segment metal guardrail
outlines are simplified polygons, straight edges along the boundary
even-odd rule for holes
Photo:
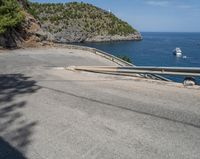
[[[94,47],[95,54],[97,54],[104,57],[105,58],[106,58],[120,65],[121,66],[134,66],[134,64],[128,62],[123,60],[123,59],[120,58],[105,52],[98,49],[95,49]]]
[[[78,66],[73,68],[76,70],[88,71],[97,72],[115,73],[128,74],[135,74],[133,73],[140,74],[144,74],[169,75],[181,76],[190,77],[200,77],[200,68],[194,67],[152,67],[134,66],[124,66],[120,67],[112,66]]]
[[[105,58],[111,61],[112,61],[120,66],[128,66],[135,67],[135,65],[131,63],[127,62],[123,60],[122,59],[110,54],[98,49],[90,47],[77,45],[66,45],[64,46],[70,49],[79,49],[91,52],[95,54]],[[141,78],[142,77],[153,79],[167,81],[172,81],[168,79],[159,75],[153,74],[140,74]]]

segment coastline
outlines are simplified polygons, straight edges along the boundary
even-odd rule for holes
[[[96,36],[89,38],[88,38],[83,42],[108,42],[123,41],[138,41],[142,40],[142,37],[140,33],[136,33],[138,34],[130,34],[126,36],[121,35],[117,35],[109,36],[110,35],[104,36]]]
[[[93,42],[99,42],[97,43],[103,42],[107,42],[124,41],[141,41],[143,39],[141,33],[137,32],[136,33],[125,35],[98,35],[92,36],[94,35],[89,35],[75,34],[77,35],[71,34],[72,35],[65,34],[60,36],[52,35],[54,37],[52,41],[56,43],[76,43]]]

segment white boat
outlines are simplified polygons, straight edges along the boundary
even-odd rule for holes
[[[173,52],[174,55],[177,56],[182,56],[182,50],[180,48],[176,48]]]

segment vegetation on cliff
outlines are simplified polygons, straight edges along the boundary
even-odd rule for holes
[[[62,4],[63,3],[33,3],[27,0],[0,0],[0,47],[17,47],[27,45],[36,45],[45,41],[70,43],[73,42],[96,42],[107,41],[130,40],[141,40],[141,36],[139,32],[138,32],[127,23],[118,18],[112,13],[99,8],[92,5],[91,4],[74,2]]]
[[[33,15],[40,20],[41,23],[44,28],[48,31],[54,34],[57,33],[67,30],[70,30],[70,28],[75,28],[80,32],[85,32],[89,34],[96,35],[127,35],[136,33],[137,31],[128,24],[128,23],[121,20],[111,13],[94,6],[90,4],[74,2],[70,2],[72,3],[64,3],[66,4],[58,3],[57,4],[51,3],[46,3],[42,4],[38,3],[31,3],[29,11]]]
[[[45,40],[50,41],[51,41],[51,37],[50,33],[43,32],[43,31],[38,21],[31,15],[27,13],[27,9],[29,8],[29,4],[27,0],[0,0],[0,48],[13,48],[31,46],[31,47],[40,45],[41,42]]]
[[[25,17],[23,13],[22,9],[19,4],[18,4],[16,0],[0,0],[0,34],[1,34],[5,33],[8,29],[13,28],[17,26],[23,21]]]

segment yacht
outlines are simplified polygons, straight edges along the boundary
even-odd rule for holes
[[[173,52],[174,55],[177,56],[182,56],[182,50],[180,48],[176,48]]]

